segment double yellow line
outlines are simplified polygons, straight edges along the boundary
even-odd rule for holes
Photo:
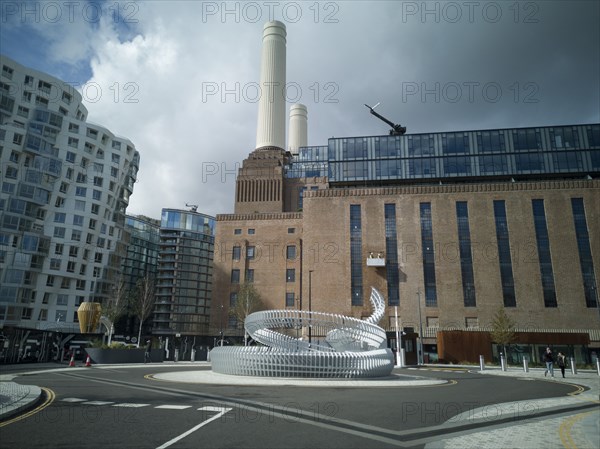
[[[24,419],[29,417],[39,412],[44,409],[51,404],[54,400],[56,396],[53,390],[44,387],[40,388],[45,392],[45,399],[43,403],[38,406],[34,409],[28,412],[6,421],[0,423],[0,428],[5,426]]]

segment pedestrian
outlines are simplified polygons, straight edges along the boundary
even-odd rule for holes
[[[151,340],[147,340],[146,344],[146,348],[144,356],[144,363],[151,362],[151,348],[152,344]]]
[[[546,364],[546,369],[544,374],[546,377],[549,372],[552,378],[553,377],[554,377],[553,369],[553,365],[554,361],[552,351],[549,346],[547,347],[543,358]]]
[[[561,371],[562,377],[563,378],[565,378],[566,356],[565,358],[565,355],[561,353],[563,352],[559,352],[557,356],[557,363]]]

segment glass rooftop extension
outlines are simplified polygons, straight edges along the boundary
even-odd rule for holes
[[[327,175],[330,184],[378,183],[418,182],[463,180],[488,178],[505,179],[536,179],[565,176],[598,176],[600,172],[600,124],[576,125],[416,134],[399,136],[380,136],[337,138],[329,139],[327,147],[303,147],[286,168],[286,177],[293,178]]]

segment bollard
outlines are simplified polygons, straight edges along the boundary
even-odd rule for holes
[[[504,355],[501,355],[500,358],[501,370],[503,371],[507,371],[506,365],[506,361]]]
[[[405,349],[403,348],[401,348],[400,353],[400,366],[405,368],[406,364],[405,359],[406,361],[405,354]]]
[[[174,362],[178,362],[179,356],[179,348],[175,348],[174,355]]]
[[[596,361],[597,373],[600,377],[600,358],[597,358]]]
[[[529,372],[528,363],[528,359],[524,357],[523,360],[523,369],[525,373],[527,373]]]
[[[578,374],[577,373],[576,365],[575,363],[575,359],[572,357],[570,357],[571,373],[574,375]]]
[[[192,362],[196,361],[195,360],[196,351],[195,348],[192,348],[191,352],[191,356],[190,361]]]
[[[480,370],[483,371],[485,368],[484,357],[485,356],[481,355],[479,357]]]

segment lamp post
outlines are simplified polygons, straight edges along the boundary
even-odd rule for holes
[[[312,339],[312,318],[310,314],[312,310],[312,274],[313,270],[309,270],[309,305],[308,303],[309,319],[308,331],[309,347],[310,347]]]
[[[225,305],[221,304],[220,321],[220,346],[223,346],[223,339],[224,335],[223,326],[223,316],[224,306]]]
[[[395,306],[395,325],[396,329],[397,355],[397,366],[398,366],[402,368],[404,364],[403,362],[402,337],[402,332],[399,328],[398,315],[398,308],[399,307]]]
[[[420,294],[420,290],[418,290],[417,293],[418,300],[419,322],[419,354],[418,361],[419,365],[423,365],[423,329],[422,318],[421,307]]]

